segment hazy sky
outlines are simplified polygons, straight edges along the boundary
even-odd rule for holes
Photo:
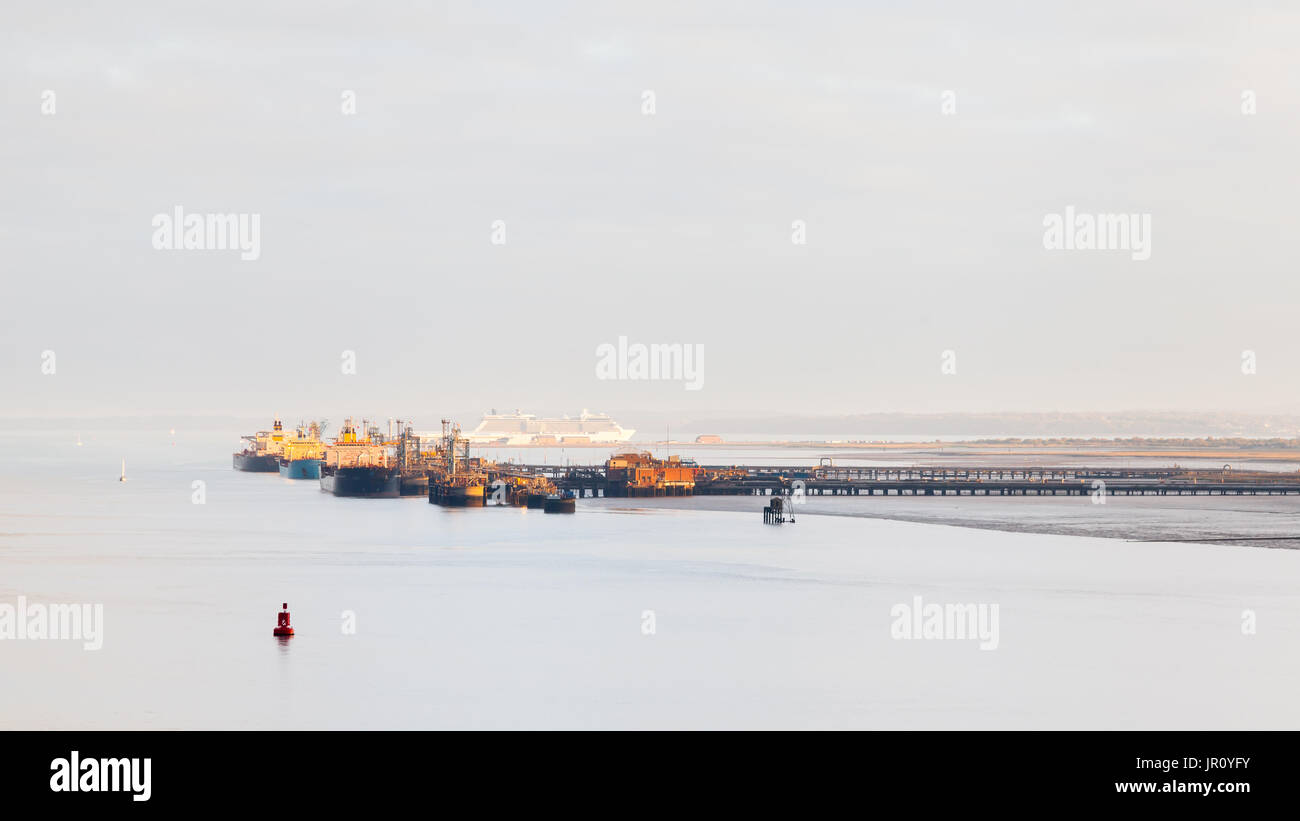
[[[1300,14],[1292,3],[682,3],[496,4],[263,2],[6,5],[0,13],[0,321],[0,414],[310,412],[315,406],[432,419],[445,409],[484,408],[811,412],[1163,409],[1273,410],[1300,406],[1300,288],[1294,204],[1300,172]],[[597,380],[596,347],[622,336],[632,342],[704,345],[703,389],[687,392],[681,382]],[[1043,216],[1065,210],[1151,215],[1151,259],[1137,262],[1125,251],[1045,250]],[[260,214],[260,258],[242,262],[237,250],[154,250],[152,218],[179,205],[187,212]],[[1242,351],[1255,351],[1258,373],[1242,374]],[[956,374],[941,374],[942,351],[956,352]],[[792,243],[793,221],[806,223],[806,245]],[[42,374],[42,351],[55,352],[56,373]],[[355,351],[356,374],[342,373],[343,351]],[[355,115],[343,113],[344,90],[355,92]],[[505,244],[492,244],[496,220],[505,222]],[[1247,90],[1257,113],[1242,113]]]

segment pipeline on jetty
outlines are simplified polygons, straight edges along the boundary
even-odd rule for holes
[[[573,492],[579,497],[645,497],[705,495],[795,495],[818,496],[906,495],[923,496],[962,495],[1036,496],[1059,495],[1300,495],[1300,473],[1191,469],[1177,468],[1010,466],[962,467],[835,466],[829,458],[814,467],[768,466],[703,466],[675,457],[659,461],[644,453],[613,456],[602,466],[565,466],[523,465],[525,471],[551,479],[560,490]]]

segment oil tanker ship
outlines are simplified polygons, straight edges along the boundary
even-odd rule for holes
[[[364,438],[359,435],[353,420],[348,418],[335,442],[324,447],[324,457],[320,467],[319,481],[321,490],[337,496],[381,498],[395,498],[401,494],[401,474],[396,463],[390,462],[387,445],[375,441],[378,432],[376,428],[367,429]]]
[[[324,463],[321,467],[320,486],[322,491],[341,497],[396,498],[400,495],[400,476],[394,468],[378,466],[354,466],[338,468]]]
[[[293,438],[288,438],[284,440],[278,462],[278,470],[282,477],[293,479],[319,479],[326,445],[320,440],[320,424],[314,421],[307,426],[299,425]]]
[[[281,422],[278,416],[274,419],[272,431],[262,431],[240,437],[248,443],[243,450],[233,454],[232,460],[234,469],[249,472],[278,472],[280,455],[285,440]]]

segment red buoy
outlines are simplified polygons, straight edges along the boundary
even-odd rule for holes
[[[282,603],[283,610],[278,613],[277,626],[273,631],[273,635],[279,637],[293,637],[294,631],[290,624],[290,613],[287,608],[287,603]]]

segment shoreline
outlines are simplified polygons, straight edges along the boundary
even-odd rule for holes
[[[826,499],[811,498],[793,510],[796,519],[802,515],[885,520],[1011,533],[1089,537],[1136,543],[1174,543],[1289,550],[1300,549],[1300,505],[1293,500],[1288,507],[1280,497],[1111,497],[1108,505],[1093,505],[1089,500],[1058,497],[856,497]],[[747,513],[761,524],[762,497],[697,496],[693,497],[607,498],[583,500],[584,506],[604,508],[687,510]],[[1195,520],[1213,511],[1222,521],[1210,529]]]

